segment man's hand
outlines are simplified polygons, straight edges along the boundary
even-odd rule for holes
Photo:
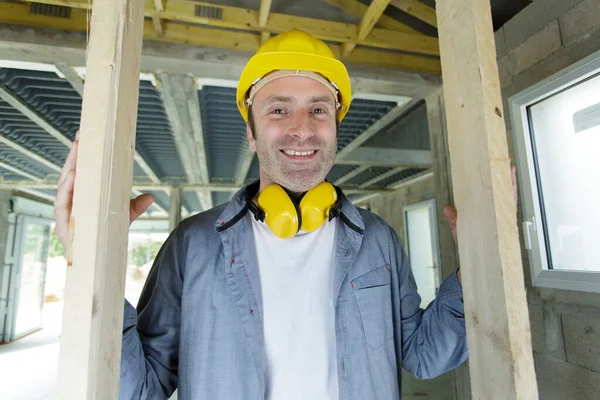
[[[457,209],[453,206],[445,206],[443,210],[446,219],[450,228],[453,237],[456,243],[457,241],[457,232],[456,228],[457,224]],[[515,205],[518,206],[518,192],[516,174],[516,167],[513,165],[511,165],[511,175]],[[461,275],[459,269],[458,276],[460,282],[461,280]]]
[[[78,131],[74,142],[63,167],[58,183],[57,195],[54,202],[55,228],[55,232],[67,253],[69,243],[69,225],[72,209],[74,185],[76,171],[79,131]],[[130,224],[137,218],[146,211],[146,209],[154,202],[154,197],[150,194],[143,194],[130,201]]]

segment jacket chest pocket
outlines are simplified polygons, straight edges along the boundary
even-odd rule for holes
[[[357,303],[364,331],[366,342],[372,349],[376,349],[393,337],[393,326],[391,300],[391,274],[388,266],[384,265],[360,276],[352,281],[351,284]]]

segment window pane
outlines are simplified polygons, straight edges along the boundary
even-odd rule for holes
[[[549,265],[554,269],[600,271],[600,254],[596,249],[598,245],[600,220],[600,120],[597,115],[600,102],[600,76],[597,76],[554,95],[530,107],[529,111],[538,180],[538,188],[542,198],[543,215],[546,234],[546,245],[549,250]]]
[[[406,213],[406,219],[408,246],[408,252],[412,271],[418,288],[418,292],[421,297],[421,307],[425,308],[435,297],[436,293],[436,282],[435,275],[437,271],[435,256],[435,250],[433,246],[434,241],[432,229],[435,222],[431,218],[430,205],[424,205],[420,207],[409,209]]]

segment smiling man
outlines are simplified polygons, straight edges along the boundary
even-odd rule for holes
[[[177,387],[179,399],[249,399],[288,400],[401,399],[401,367],[419,378],[432,378],[459,366],[467,357],[462,290],[457,272],[444,280],[434,301],[423,311],[409,262],[395,232],[380,218],[351,204],[341,190],[325,180],[336,158],[337,128],[350,108],[351,86],[346,69],[324,42],[296,29],[269,39],[253,56],[242,73],[237,93],[237,105],[246,123],[250,149],[257,152],[260,168],[260,180],[241,189],[228,203],[185,220],[173,231],[157,256],[136,309],[125,302],[120,398],[125,399],[167,399]],[[67,242],[77,147],[76,142],[63,170],[55,208],[57,233],[63,242]],[[135,219],[153,200],[148,194],[132,201],[131,220]]]

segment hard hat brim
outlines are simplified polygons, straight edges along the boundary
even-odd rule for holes
[[[294,52],[270,52],[257,54],[252,57],[245,68],[240,78],[236,96],[238,109],[246,122],[248,119],[248,108],[245,102],[248,91],[256,79],[260,78],[273,71],[280,70],[301,70],[317,72],[324,76],[338,88],[340,93],[340,103],[342,107],[339,113],[339,121],[341,121],[347,112],[350,106],[351,96],[351,85],[348,73],[343,63],[338,60],[323,56],[318,55]]]

